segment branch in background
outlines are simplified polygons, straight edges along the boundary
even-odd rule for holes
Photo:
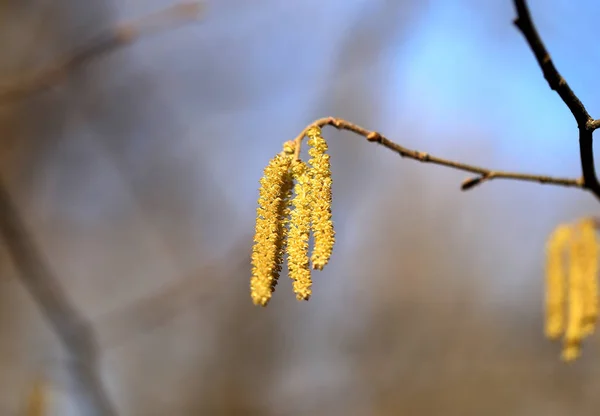
[[[23,221],[4,184],[0,181],[0,231],[21,281],[40,308],[48,322],[60,340],[67,353],[71,372],[75,379],[77,387],[81,393],[81,415],[110,416],[117,414],[102,384],[97,361],[96,343],[92,329],[86,320],[73,306],[62,288],[58,279],[52,272],[43,255],[36,246]]]
[[[560,97],[571,112],[577,123],[579,134],[580,157],[581,161],[583,178],[583,188],[588,190],[600,199],[600,184],[596,176],[593,149],[593,131],[600,127],[600,120],[595,120],[590,116],[585,107],[556,68],[540,37],[532,20],[525,0],[514,0],[517,16],[514,23],[521,32],[532,50],[547,82],[551,89],[557,92]]]
[[[44,68],[30,74],[26,74],[8,82],[0,82],[0,105],[12,103],[28,97],[32,94],[40,92],[58,84],[64,80],[68,74],[95,57],[131,43],[144,36],[160,32],[196,20],[201,10],[201,3],[196,2],[178,4],[131,22],[121,23],[69,55],[61,58]]]
[[[496,179],[510,179],[571,187],[584,188],[583,180],[579,179],[562,178],[547,176],[493,170],[463,163],[449,160],[434,156],[427,153],[409,149],[395,143],[379,133],[374,131],[370,131],[362,127],[342,119],[331,117],[317,120],[303,130],[295,139],[297,156],[300,150],[300,144],[309,129],[313,126],[323,127],[327,125],[330,125],[340,130],[347,130],[364,137],[369,141],[378,143],[404,157],[426,163],[430,163],[476,174],[474,177],[468,178],[462,183],[462,190],[468,190],[484,182]]]
[[[155,293],[116,310],[104,314],[93,320],[97,332],[101,350],[104,351],[122,346],[126,342],[142,334],[148,333],[174,319],[182,313],[202,302],[203,307],[207,305],[210,300],[219,298],[218,294],[229,281],[239,273],[243,273],[249,261],[248,245],[249,237],[240,239],[225,255],[211,262],[185,277],[173,283],[166,285]]]

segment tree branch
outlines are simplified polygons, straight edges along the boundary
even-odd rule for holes
[[[68,355],[71,372],[81,393],[81,414],[93,416],[112,416],[117,414],[104,389],[98,369],[95,337],[89,324],[71,303],[61,286],[58,279],[52,272],[44,257],[29,234],[24,223],[5,186],[0,179],[0,233],[5,241],[9,253],[15,265],[19,278],[39,307],[61,342]]]
[[[296,158],[299,157],[302,141],[310,127],[315,126],[322,127],[330,125],[342,130],[350,131],[364,137],[369,141],[378,143],[402,156],[422,162],[435,164],[477,174],[467,179],[462,183],[461,190],[467,190],[493,179],[508,179],[579,188],[588,190],[600,200],[600,184],[596,175],[593,148],[593,132],[600,127],[600,119],[593,119],[589,114],[584,105],[557,70],[538,33],[533,23],[525,0],[514,0],[517,16],[514,23],[521,32],[532,50],[547,82],[551,89],[557,92],[576,120],[579,133],[580,158],[582,169],[582,177],[577,179],[569,178],[563,178],[514,172],[499,171],[449,160],[434,156],[427,153],[409,149],[393,142],[377,132],[369,130],[342,119],[330,117],[317,120],[303,130],[301,134],[296,137]]]
[[[180,3],[131,22],[121,23],[70,54],[57,60],[41,70],[20,76],[16,79],[0,82],[0,105],[13,103],[26,98],[32,94],[43,91],[62,82],[69,73],[78,68],[95,57],[131,43],[143,36],[149,35],[196,19],[201,10],[201,4],[197,1],[187,3]]]
[[[584,188],[582,179],[561,178],[557,177],[493,170],[437,157],[424,152],[408,149],[394,142],[377,132],[368,130],[362,127],[342,119],[331,117],[327,117],[315,121],[308,126],[295,138],[296,146],[296,150],[299,152],[301,142],[310,128],[314,126],[322,127],[329,125],[341,130],[347,130],[364,137],[369,141],[378,143],[386,148],[395,152],[401,156],[425,163],[430,163],[476,174],[476,176],[468,178],[462,183],[461,189],[466,190],[470,189],[484,182],[496,179],[509,179],[580,188]]]
[[[223,256],[208,263],[192,273],[171,283],[165,285],[155,293],[117,309],[106,313],[94,319],[94,326],[97,330],[100,346],[103,351],[118,347],[127,341],[161,326],[173,319],[188,308],[200,303],[205,307],[213,299],[217,299],[220,291],[224,290],[224,286],[231,276],[236,275],[240,270],[244,270],[249,261],[248,246],[249,238],[243,237]]]
[[[580,157],[581,161],[583,178],[583,188],[589,190],[600,200],[600,185],[596,175],[593,151],[593,131],[600,127],[600,120],[594,120],[589,114],[584,105],[576,95],[558,71],[544,45],[532,20],[525,0],[514,0],[517,16],[514,23],[521,32],[532,50],[547,82],[551,89],[557,92],[560,97],[571,112],[577,123],[579,134]]]

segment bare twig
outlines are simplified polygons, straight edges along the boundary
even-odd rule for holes
[[[466,179],[462,184],[461,188],[464,190],[470,189],[486,181],[497,179],[510,179],[571,187],[584,188],[582,179],[561,178],[557,177],[509,172],[488,169],[459,162],[452,161],[431,155],[427,153],[409,149],[395,143],[379,133],[374,131],[370,131],[362,127],[342,119],[331,117],[327,117],[315,121],[308,126],[295,138],[296,146],[296,151],[299,152],[301,142],[305,136],[309,128],[313,126],[323,127],[329,124],[337,129],[350,131],[364,137],[369,141],[378,143],[402,156],[422,162],[435,164],[447,167],[476,174],[477,176]]]
[[[521,32],[532,50],[547,82],[551,89],[557,92],[560,97],[571,112],[577,123],[579,134],[580,157],[581,161],[583,178],[583,188],[588,190],[600,199],[600,184],[596,176],[593,149],[593,131],[600,127],[600,120],[594,120],[589,114],[585,107],[556,68],[542,41],[532,20],[525,0],[514,0],[517,16],[514,23]]]
[[[6,243],[7,249],[14,263],[21,281],[42,311],[67,352],[72,374],[81,393],[81,414],[93,416],[111,416],[117,414],[102,384],[97,363],[96,343],[93,332],[85,318],[79,313],[69,300],[56,277],[52,272],[43,255],[35,244],[26,227],[4,184],[0,180],[0,232]]]
[[[68,55],[57,60],[46,67],[32,73],[23,75],[13,80],[0,82],[0,105],[12,103],[28,97],[32,94],[42,91],[60,83],[71,72],[95,57],[133,42],[141,37],[162,31],[196,19],[201,10],[201,2],[189,2],[177,4],[134,21],[119,24]]]

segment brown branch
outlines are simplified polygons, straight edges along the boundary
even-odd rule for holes
[[[556,68],[533,23],[525,0],[514,0],[517,16],[514,23],[521,32],[532,50],[547,82],[551,89],[557,92],[560,97],[571,112],[577,123],[579,134],[580,157],[581,161],[583,178],[583,188],[588,190],[600,199],[600,184],[596,175],[593,151],[593,131],[600,127],[600,120],[594,120],[589,114],[585,107]]]
[[[141,37],[155,33],[195,20],[201,10],[201,4],[197,1],[187,3],[181,3],[153,13],[135,21],[122,23],[107,31],[65,57],[60,58],[46,67],[32,73],[23,75],[13,80],[0,82],[0,105],[13,103],[26,98],[32,94],[43,91],[62,82],[68,74],[77,69],[93,58],[118,48],[132,43]]]
[[[21,281],[37,304],[64,347],[68,356],[71,372],[75,379],[75,383],[81,394],[81,414],[97,416],[109,416],[117,414],[102,384],[98,369],[95,337],[87,321],[71,303],[60,284],[59,279],[53,274],[42,253],[35,244],[5,186],[0,179],[0,233],[5,241],[7,249]]]
[[[580,188],[590,191],[600,200],[600,183],[596,175],[593,148],[593,132],[600,127],[600,119],[593,119],[588,112],[583,104],[557,70],[538,33],[533,23],[525,0],[514,0],[517,16],[514,23],[522,33],[534,54],[537,61],[550,88],[556,92],[571,112],[577,123],[579,134],[580,155],[582,170],[582,177],[578,179],[546,176],[493,170],[437,157],[426,153],[406,148],[393,142],[377,132],[368,130],[345,120],[330,117],[317,120],[310,125],[295,139],[296,145],[295,157],[299,157],[302,141],[310,127],[331,125],[341,130],[348,130],[364,137],[369,141],[378,143],[402,156],[422,162],[431,163],[476,174],[476,176],[468,178],[462,183],[461,190],[467,190],[493,179],[509,179]]]
[[[461,189],[466,190],[470,189],[484,182],[496,179],[508,179],[533,182],[579,188],[584,188],[582,179],[561,178],[555,177],[493,170],[463,163],[449,160],[434,156],[427,153],[409,149],[399,145],[377,132],[368,130],[362,127],[342,119],[332,117],[328,117],[317,120],[303,130],[295,139],[297,152],[299,151],[300,145],[308,130],[313,126],[323,127],[329,125],[341,130],[347,130],[364,137],[369,141],[378,143],[386,148],[395,152],[401,156],[425,163],[430,163],[476,174],[476,176],[468,178],[462,183]]]

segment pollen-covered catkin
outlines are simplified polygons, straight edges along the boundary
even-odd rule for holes
[[[580,228],[576,226],[571,235],[571,240],[569,246],[569,264],[568,287],[568,318],[563,347],[562,356],[563,360],[570,361],[577,359],[581,353],[581,343],[584,336],[583,328],[584,304],[584,277],[585,270],[582,266],[582,258],[585,254],[585,250]]]
[[[269,302],[280,274],[283,258],[285,243],[286,225],[285,220],[289,212],[289,199],[291,192],[292,182],[289,170],[292,158],[288,151],[284,150],[281,154],[276,155],[268,164],[260,181],[260,185],[252,260],[251,296],[255,305],[265,306]]]
[[[28,395],[25,405],[25,416],[44,416],[49,413],[48,407],[49,397],[49,387],[46,381],[41,377],[35,380]]]
[[[289,141],[284,143],[281,155],[286,158],[288,168],[285,174],[281,192],[281,200],[279,204],[278,217],[279,218],[277,231],[279,238],[277,239],[276,276],[278,278],[282,270],[285,253],[286,249],[289,226],[289,219],[291,208],[291,199],[294,183],[291,168],[295,147],[294,141]],[[274,279],[273,292],[278,279]]]
[[[553,339],[558,339],[564,332],[565,328],[566,286],[566,269],[567,265],[565,261],[566,250],[570,239],[571,229],[568,225],[560,225],[553,231],[548,240],[546,248],[546,293],[545,300],[546,318],[545,333],[548,338]]]
[[[594,218],[584,218],[579,224],[581,243],[581,258],[580,258],[583,281],[583,317],[582,328],[584,337],[591,335],[594,331],[598,316],[598,284],[597,280],[598,276],[598,242]]]
[[[311,206],[312,204],[311,221],[311,225],[314,237],[314,247],[311,257],[312,267],[321,271],[328,262],[332,253],[335,240],[335,233],[332,220],[331,206],[332,204],[332,177],[329,156],[326,152],[328,148],[327,144],[321,133],[321,128],[314,126],[307,131],[310,158],[309,163],[311,167],[310,172]]]
[[[312,292],[311,288],[312,284],[308,253],[310,226],[310,204],[311,200],[309,178],[307,165],[298,159],[297,161],[292,162],[292,175],[296,183],[294,190],[295,194],[292,201],[293,209],[291,210],[288,235],[287,250],[287,259],[289,272],[289,276],[293,281],[293,287],[297,300],[308,300]]]

